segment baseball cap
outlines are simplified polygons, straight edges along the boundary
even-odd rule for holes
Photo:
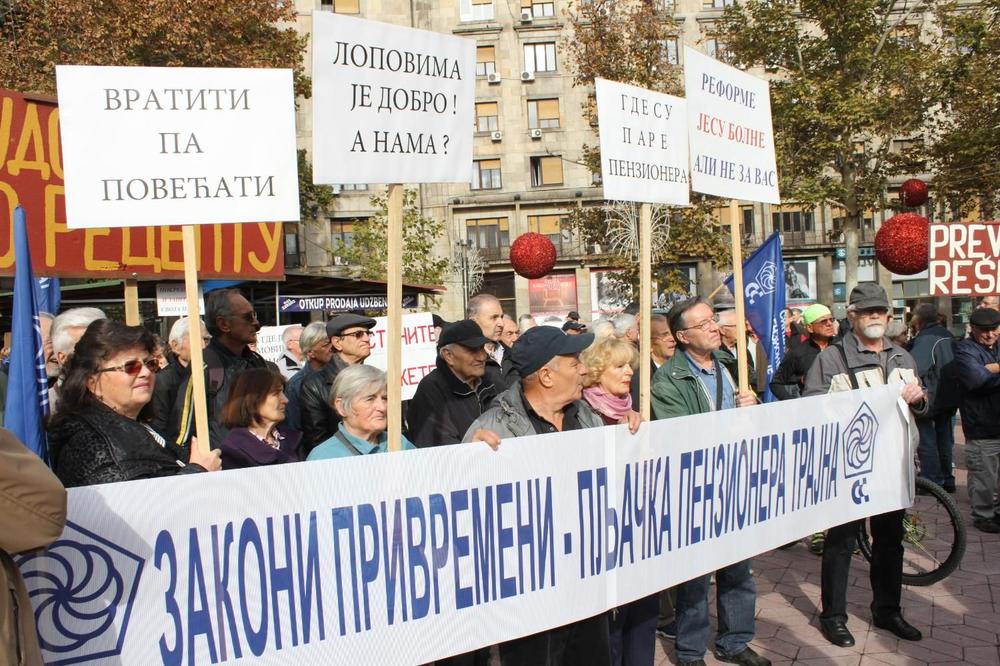
[[[358,326],[369,329],[373,328],[376,324],[375,319],[352,313],[337,314],[327,322],[326,326],[327,334],[332,337],[341,335],[344,330],[351,327]]]
[[[581,331],[587,331],[587,326],[576,321],[571,320],[564,323],[561,328],[562,331],[572,330]]]
[[[993,329],[1000,325],[1000,312],[991,308],[980,308],[973,311],[970,317],[970,324],[977,327],[987,329]]]
[[[858,284],[851,292],[849,299],[849,305],[854,307],[855,310],[863,310],[877,308],[891,309],[890,307],[886,293],[882,287],[875,283],[870,282]]]
[[[816,303],[806,308],[802,313],[802,318],[806,325],[810,325],[820,319],[829,316],[833,317],[830,309],[824,305],[819,303]]]
[[[476,349],[485,345],[493,341],[483,335],[480,325],[474,321],[466,319],[447,325],[442,331],[438,339],[437,344],[438,348],[451,344],[458,344],[471,349]]]
[[[525,377],[537,371],[558,355],[565,355],[576,354],[590,346],[594,338],[593,333],[586,333],[578,335],[568,335],[559,329],[551,326],[538,326],[530,329],[520,336],[513,346],[511,352],[512,364],[521,376]]]

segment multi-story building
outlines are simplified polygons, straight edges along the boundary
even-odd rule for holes
[[[599,246],[585,246],[566,225],[565,216],[575,207],[602,203],[600,181],[581,162],[583,145],[597,143],[595,131],[582,109],[592,91],[573,86],[563,44],[571,35],[565,0],[298,0],[300,30],[309,34],[314,12],[331,11],[475,39],[477,47],[474,157],[468,184],[422,185],[419,198],[424,214],[446,221],[447,233],[438,246],[442,255],[455,257],[460,266],[463,253],[478,252],[487,265],[481,290],[497,294],[508,312],[564,315],[570,310],[594,314],[606,307],[604,271],[613,268]],[[828,206],[814,207],[786,203],[780,206],[756,204],[743,207],[743,233],[746,246],[753,248],[773,231],[782,232],[789,296],[800,301],[844,302],[842,212]],[[290,262],[313,270],[336,271],[337,258],[329,252],[333,238],[349,242],[355,220],[370,215],[369,186],[337,186],[338,197],[326,224],[289,227]],[[670,59],[681,66],[685,44],[715,56],[725,49],[712,30],[729,0],[658,0],[662,10],[673,14],[679,32],[667,45]],[[508,257],[510,242],[529,230],[550,236],[558,251],[558,263],[550,276],[534,281],[513,273]],[[879,279],[871,247],[878,224],[893,214],[887,197],[886,210],[868,212],[861,233],[861,280]],[[694,293],[710,293],[722,279],[711,264],[692,258],[686,268]],[[446,318],[460,318],[469,271],[456,270],[440,308]],[[311,147],[311,101],[299,100],[299,136],[302,147]],[[900,299],[926,293],[926,279],[896,280],[895,297]],[[893,279],[883,273],[883,283]]]

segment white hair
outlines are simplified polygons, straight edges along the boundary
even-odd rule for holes
[[[168,342],[180,345],[185,337],[189,335],[190,317],[182,317],[173,324],[168,335]],[[199,320],[201,324],[202,331],[207,334],[207,327],[204,321]]]
[[[106,318],[105,312],[97,308],[85,307],[66,310],[54,318],[50,331],[50,336],[54,353],[62,353],[68,355],[72,353],[76,343],[80,336],[71,336],[69,330],[79,328],[86,329],[90,324],[97,320]]]
[[[620,338],[625,337],[629,329],[636,325],[636,316],[626,313],[619,313],[613,320],[613,324],[616,337]]]
[[[600,319],[591,323],[590,330],[594,335],[596,340],[597,339],[614,335],[614,326],[611,321],[604,319]]]
[[[299,340],[300,348],[303,354],[309,353],[316,345],[325,340],[329,340],[329,336],[326,331],[326,325],[322,322],[312,322],[304,328]]]
[[[282,333],[282,340],[287,349],[288,344],[290,335],[296,330],[300,330],[303,328],[300,323],[299,324],[291,325],[284,329]]]
[[[330,392],[329,401],[331,405],[335,404],[337,399],[341,399],[342,407],[347,413],[353,413],[353,404],[357,398],[370,393],[372,388],[376,393],[387,387],[386,372],[369,365],[359,364],[347,367],[338,373]]]

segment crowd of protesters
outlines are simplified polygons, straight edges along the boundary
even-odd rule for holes
[[[482,442],[496,448],[507,438],[621,424],[634,434],[639,428],[639,363],[650,364],[652,417],[658,420],[756,405],[764,391],[751,353],[748,362],[751,389],[739,389],[736,343],[743,334],[753,350],[756,335],[739,329],[735,313],[694,297],[650,317],[650,331],[642,332],[637,314],[624,313],[587,324],[573,311],[557,325],[504,314],[500,300],[486,293],[471,298],[464,320],[448,323],[435,315],[438,350],[436,365],[404,406],[388,405],[386,373],[364,363],[371,353],[372,318],[350,312],[284,331],[285,354],[274,364],[252,349],[260,326],[251,303],[236,289],[219,289],[206,296],[205,321],[177,320],[164,346],[150,331],[108,319],[98,308],[78,308],[41,319],[52,406],[48,432],[52,471],[66,487],[387,452],[389,410],[403,409],[403,449]],[[901,382],[901,395],[918,422],[920,474],[955,493],[952,457],[956,409],[965,432],[973,526],[984,532],[1000,532],[995,496],[1000,465],[1000,315],[995,300],[984,300],[971,316],[968,335],[958,341],[942,323],[935,305],[917,305],[907,327],[893,332],[890,302],[878,284],[861,284],[850,293],[847,318],[839,323],[822,303],[787,314],[786,355],[768,385],[778,399],[787,400],[879,383]],[[720,661],[753,666],[771,663],[753,650],[756,591],[749,559],[597,616],[497,646],[502,664],[653,664],[657,634],[674,640],[679,663],[701,664],[709,648]],[[921,632],[904,620],[900,603],[902,560],[902,510],[872,517],[872,622],[905,640],[921,640]],[[855,640],[847,628],[846,589],[857,526],[850,522],[813,537],[811,546],[822,555],[822,633],[833,645],[850,646]],[[190,361],[193,344],[203,345],[209,432],[196,432]],[[487,664],[489,648],[439,661],[443,664]],[[714,583],[719,619],[718,631],[710,644],[709,595]],[[650,337],[650,358],[639,359],[639,341],[644,333]],[[42,535],[28,545],[44,545]]]

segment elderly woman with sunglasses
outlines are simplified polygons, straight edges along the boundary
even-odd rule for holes
[[[60,408],[49,429],[49,442],[53,469],[65,486],[70,487],[216,470],[221,468],[219,451],[202,453],[200,447],[193,446],[189,461],[180,460],[166,447],[163,439],[148,424],[150,402],[159,365],[153,357],[155,341],[151,333],[141,327],[133,327],[102,318],[89,325],[63,369],[63,381],[58,390]]]

